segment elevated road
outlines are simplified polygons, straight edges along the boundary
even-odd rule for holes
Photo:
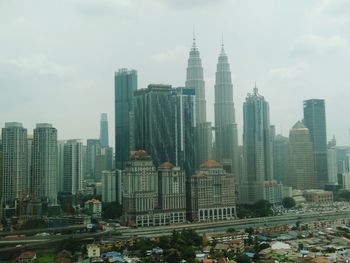
[[[301,214],[275,216],[259,218],[253,218],[234,220],[230,220],[210,222],[187,224],[164,226],[156,227],[134,228],[125,229],[118,231],[124,236],[132,237],[136,236],[141,237],[150,237],[168,235],[174,230],[180,230],[186,228],[195,230],[199,233],[222,232],[226,232],[228,228],[243,229],[250,227],[271,226],[275,226],[287,224],[294,224],[298,221],[304,223],[320,221],[329,221],[343,219],[350,219],[350,210],[344,210],[344,211]]]

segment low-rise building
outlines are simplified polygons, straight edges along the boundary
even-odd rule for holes
[[[87,247],[87,253],[89,258],[100,257],[101,253],[100,248],[100,246],[96,244],[88,244]]]
[[[15,262],[18,263],[30,263],[35,262],[36,258],[36,252],[32,251],[27,251],[22,253],[17,257]]]
[[[87,213],[91,215],[94,218],[101,218],[102,212],[102,205],[101,201],[100,201],[96,199],[92,199],[85,202],[84,207]]]
[[[303,195],[308,202],[323,203],[329,203],[333,202],[333,192],[321,190],[319,189],[311,189],[313,190],[308,190],[304,191]]]

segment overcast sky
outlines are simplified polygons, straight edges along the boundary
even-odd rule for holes
[[[328,139],[335,135],[339,145],[349,145],[350,111],[349,105],[350,87],[350,1],[291,0],[247,0],[88,0],[0,0],[0,126],[9,121],[21,121],[31,134],[36,123],[43,122],[51,123],[57,128],[60,139],[81,138],[99,138],[99,119],[102,112],[108,112],[110,131],[110,141],[114,144],[114,71],[121,67],[133,68],[138,71],[139,88],[144,88],[151,83],[163,83],[178,86],[184,86],[188,54],[192,44],[193,24],[204,68],[208,117],[213,121],[213,113],[215,70],[223,33],[226,52],[229,57],[233,79],[236,116],[240,131],[242,130],[242,107],[247,93],[252,91],[255,81],[260,92],[270,104],[271,124],[276,125],[276,131],[288,137],[289,130],[296,121],[302,119],[302,103],[304,99],[321,98],[326,100]]]

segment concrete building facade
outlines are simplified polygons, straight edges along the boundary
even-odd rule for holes
[[[58,192],[57,187],[58,165],[58,161],[57,134],[57,129],[50,124],[45,123],[41,123],[37,124],[34,130],[34,137],[32,151],[32,163],[31,186],[31,192],[35,195],[34,197],[35,199],[44,200],[48,202],[48,204],[57,204],[57,196]]]
[[[64,146],[64,168],[63,187],[63,191],[75,195],[83,191],[83,145],[80,140],[68,140]]]
[[[236,205],[235,192],[231,190],[234,189],[234,178],[232,174],[227,174],[223,168],[223,166],[217,162],[212,160],[208,160],[202,164],[198,172],[192,176],[190,180],[191,190],[191,202],[190,213],[191,220],[200,222],[205,221],[211,221],[231,219],[236,218]]]
[[[291,128],[289,136],[289,168],[288,177],[286,181],[286,185],[290,186],[296,189],[302,190],[315,188],[317,180],[314,168],[314,163],[313,146],[311,138],[309,131],[301,121],[299,121]]]
[[[4,205],[11,207],[13,207],[16,199],[25,197],[29,193],[28,182],[28,176],[29,178],[28,170],[27,155],[28,151],[27,136],[27,129],[25,129],[21,123],[13,122],[7,122],[2,130],[2,150],[3,154],[2,159],[2,171],[3,177],[2,190]]]

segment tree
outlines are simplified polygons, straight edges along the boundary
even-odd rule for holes
[[[250,263],[251,261],[251,260],[248,256],[241,254],[237,256],[236,259],[237,263]]]
[[[166,256],[166,262],[169,263],[177,263],[181,261],[181,259],[177,252],[175,252],[177,251],[173,252]]]
[[[102,203],[102,215],[103,219],[115,219],[119,218],[122,214],[122,206],[116,202],[111,202],[109,203]]]
[[[285,197],[284,199],[283,197],[282,203],[283,207],[287,209],[288,209],[292,208],[296,206],[296,202],[295,202],[294,198],[290,197]]]
[[[236,230],[234,228],[230,227],[231,228],[228,228],[226,232],[229,233],[234,233]]]
[[[255,231],[254,228],[250,227],[248,228],[247,228],[244,230],[246,234],[247,233],[250,235],[254,234]]]
[[[159,239],[158,246],[164,249],[169,249],[170,247],[169,237],[167,236],[161,236]]]
[[[256,216],[259,217],[264,217],[273,215],[272,206],[269,201],[265,200],[258,200],[253,206],[256,212]]]

